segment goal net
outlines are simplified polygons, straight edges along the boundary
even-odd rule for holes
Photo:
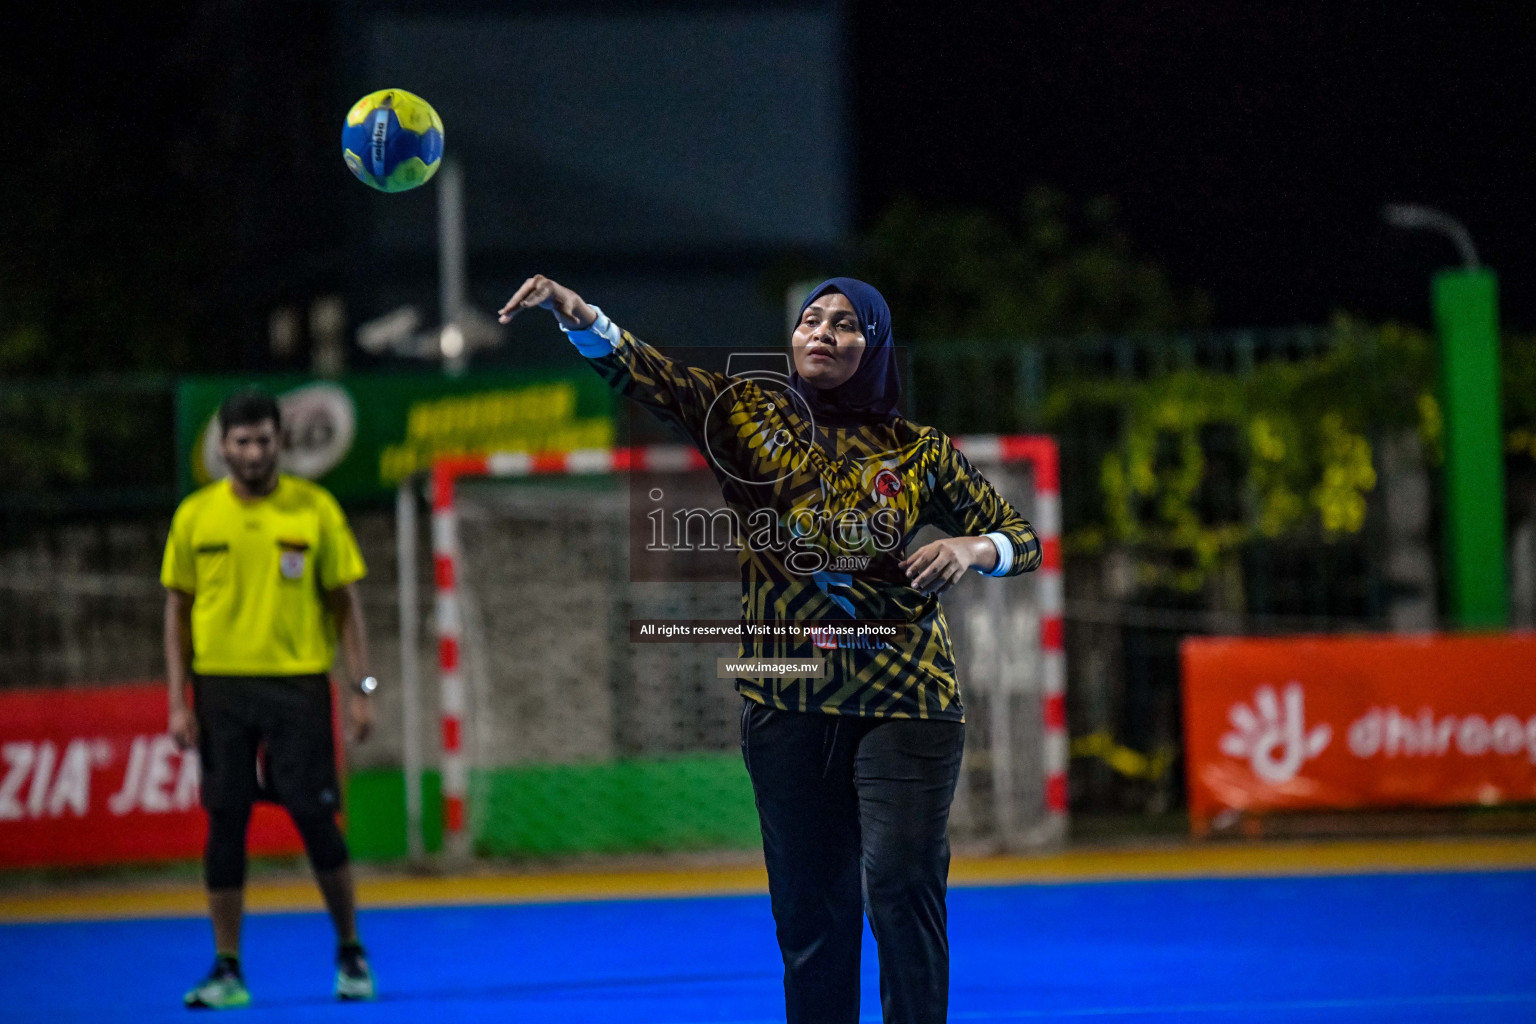
[[[736,656],[736,640],[652,642],[636,636],[636,623],[684,620],[733,623],[741,618],[735,552],[722,550],[713,561],[636,566],[636,537],[653,526],[644,499],[663,494],[697,508],[722,507],[716,483],[691,448],[652,446],[535,457],[518,453],[455,459],[438,465],[433,486],[444,820],[449,843],[484,855],[511,856],[752,848],[760,842],[751,789],[738,749],[742,699],[716,671],[716,658]],[[1065,835],[1066,767],[1056,453],[1048,437],[957,438],[957,446],[1043,536],[1047,557],[1043,570],[1003,581],[972,575],[943,596],[967,718],[965,756],[950,826],[956,844],[980,850],[1018,849],[1049,843]]]

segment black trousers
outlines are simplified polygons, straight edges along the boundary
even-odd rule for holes
[[[950,722],[856,718],[775,710],[745,698],[741,725],[742,747],[760,818],[773,914],[784,964],[787,1024],[858,1024],[862,918],[867,913],[878,948],[882,1007],[886,1024],[942,1024],[947,1018],[949,965],[945,899],[950,855],[946,828],[963,749],[963,724]]]

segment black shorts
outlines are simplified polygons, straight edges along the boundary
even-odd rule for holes
[[[195,716],[198,723],[202,805],[209,810],[244,810],[260,798],[280,803],[296,816],[336,812],[340,807],[330,682],[326,675],[255,677],[241,676],[198,676],[193,679]]]

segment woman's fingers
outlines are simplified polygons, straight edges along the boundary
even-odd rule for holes
[[[918,581],[914,581],[914,588],[924,593],[932,595],[942,593],[953,584],[946,574],[939,573]]]
[[[928,588],[928,592],[932,594],[939,594],[946,591],[958,583],[964,574],[964,567],[959,561],[955,560],[943,566]]]
[[[528,289],[518,303],[518,309],[528,309],[547,304],[552,290],[552,283],[541,277],[536,277],[530,280]]]
[[[915,589],[931,594],[941,593],[956,584],[964,575],[966,565],[953,544],[944,540],[939,540],[926,545],[901,563]]]
[[[944,557],[946,553],[942,545],[936,542],[931,549],[921,553],[924,557],[913,565],[908,571],[914,585],[920,588],[925,586],[942,572]]]
[[[535,286],[537,278],[529,278],[518,288],[499,312],[499,320],[504,324],[524,308],[523,301]]]
[[[914,570],[928,563],[935,555],[939,546],[939,542],[930,542],[900,562],[901,568],[907,572],[910,578]]]
[[[497,315],[500,323],[508,323],[518,312],[538,306],[552,307],[557,284],[542,275],[535,275],[524,282],[502,308]]]
[[[947,571],[953,564],[953,557],[947,546],[940,542],[935,543],[919,552],[919,556],[927,555],[923,562],[915,564],[908,572],[914,587],[921,590],[926,590],[937,581],[946,577]]]
[[[542,278],[538,278],[531,292],[523,299],[522,306],[529,309],[538,306],[547,307],[551,305],[551,300],[555,287],[554,283]]]
[[[915,588],[927,593],[938,593],[952,585],[946,574],[941,572],[935,572],[913,583]]]
[[[902,569],[906,574],[909,580],[915,582],[918,575],[931,561],[934,555],[933,544],[925,546],[906,558],[900,564]]]

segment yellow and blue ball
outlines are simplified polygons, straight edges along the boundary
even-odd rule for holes
[[[422,98],[402,89],[386,89],[369,94],[358,101],[347,114],[342,137],[344,161],[355,176],[370,187],[387,192],[401,192],[420,186],[432,178],[440,165],[443,151],[443,124],[435,110]]]

